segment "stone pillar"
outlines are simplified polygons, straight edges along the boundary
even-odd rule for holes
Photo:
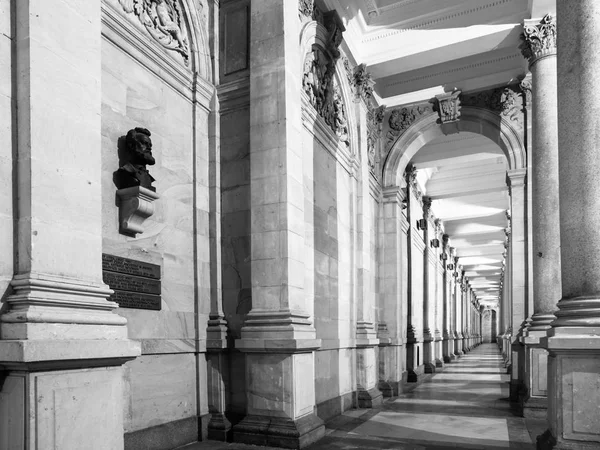
[[[526,169],[508,170],[507,181],[510,190],[511,206],[511,224],[509,252],[510,268],[511,321],[512,333],[510,340],[511,363],[510,399],[515,402],[519,400],[519,393],[523,385],[524,348],[520,341],[527,316],[527,270],[526,263],[527,259],[526,206],[526,186],[525,181]]]
[[[303,251],[305,247],[301,104],[302,57],[299,44],[300,24],[297,3],[284,0],[257,0],[252,2],[250,29],[250,129],[251,235],[252,307],[241,330],[241,339],[236,341],[236,348],[246,353],[247,415],[233,430],[234,441],[261,445],[301,448],[324,436],[324,425],[315,413],[314,350],[321,346],[312,323],[313,305],[304,291],[305,268]]]
[[[581,449],[600,449],[600,281],[600,241],[597,236],[600,219],[600,145],[597,134],[600,127],[600,116],[595,113],[600,103],[600,91],[597,84],[600,63],[600,3],[593,0],[570,1],[557,0],[558,59],[557,63],[558,85],[558,116],[562,297],[555,312],[556,318],[541,343],[549,351],[548,366],[548,431],[538,439],[538,448]]]
[[[423,217],[427,224],[424,231],[424,244],[425,242],[424,257],[423,298],[423,360],[426,373],[435,373],[435,363],[434,334],[431,326],[435,326],[432,322],[432,317],[433,305],[435,301],[431,288],[432,284],[432,279],[436,274],[431,270],[430,257],[431,250],[430,239],[434,233],[431,232],[431,208],[432,200],[428,197],[423,197]]]
[[[375,327],[374,306],[375,297],[372,282],[371,254],[372,212],[370,206],[370,170],[368,161],[367,140],[367,111],[366,104],[359,98],[356,110],[356,116],[359,120],[359,144],[362,149],[358,152],[360,156],[357,203],[356,232],[357,241],[356,260],[357,269],[356,284],[357,317],[356,328],[356,364],[356,374],[358,406],[362,408],[368,408],[378,406],[382,403],[382,394],[378,388],[378,374],[377,353],[379,341]]]
[[[469,321],[470,287],[468,282],[468,278],[464,274],[464,270],[462,273],[462,327],[463,337],[462,344],[463,352],[467,354],[470,349],[469,344]]]
[[[458,276],[459,271],[461,270],[458,265],[459,257],[454,256],[454,285],[455,307],[455,355],[459,357],[464,354],[462,343],[463,335],[462,331],[463,327],[462,312],[462,288],[460,280]]]
[[[381,248],[382,256],[381,283],[380,292],[382,304],[380,314],[385,320],[389,340],[388,345],[380,349],[379,368],[380,366],[379,389],[385,397],[397,396],[401,390],[402,383],[406,381],[407,374],[405,368],[406,353],[404,345],[406,332],[403,317],[407,312],[403,310],[406,304],[404,293],[407,289],[406,269],[406,234],[409,226],[403,211],[405,207],[403,203],[404,193],[402,189],[398,187],[385,188],[383,195],[383,217],[381,227],[384,235]]]
[[[454,338],[452,324],[452,304],[451,281],[451,276],[448,269],[448,265],[451,260],[449,242],[449,236],[445,233],[442,238],[443,250],[443,323],[443,358],[445,363],[448,363],[457,358],[454,354]]]
[[[126,320],[112,312],[118,305],[108,299],[112,291],[102,282],[101,151],[101,0],[93,0],[75,5],[61,0],[21,0],[6,17],[15,29],[13,69],[16,103],[15,116],[17,143],[15,165],[18,183],[12,188],[15,202],[16,268],[0,321],[0,448],[90,448],[91,442],[102,442],[103,448],[124,449],[122,364],[140,354],[139,344],[128,340]]]
[[[407,367],[408,373],[407,382],[416,382],[425,370],[423,362],[423,328],[424,319],[423,315],[424,281],[424,242],[421,232],[416,226],[417,222],[423,215],[423,209],[419,200],[420,196],[416,183],[416,169],[407,167],[406,175],[407,189],[407,218],[409,223],[408,236],[408,256],[409,280],[407,330]]]
[[[524,379],[526,390],[523,400],[523,410],[525,417],[536,417],[545,418],[547,405],[546,391],[547,387],[547,353],[540,345],[540,338],[545,336],[554,318],[553,313],[561,296],[560,233],[558,157],[558,120],[556,62],[556,21],[548,15],[541,20],[527,20],[524,24],[522,51],[524,56],[528,60],[532,78],[533,117],[532,124],[532,165],[531,180],[533,204],[532,214],[533,268],[533,313],[529,327],[524,332],[521,340],[525,347],[525,375]]]

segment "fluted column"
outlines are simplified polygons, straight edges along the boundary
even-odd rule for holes
[[[553,313],[561,294],[560,257],[559,179],[558,170],[558,118],[556,64],[556,22],[552,16],[548,15],[541,19],[525,21],[521,48],[524,56],[529,62],[529,67],[532,74],[533,121],[532,128],[532,165],[531,180],[533,204],[532,230],[533,246],[533,313],[530,324],[521,339],[525,346],[525,394],[522,400],[525,417],[536,416],[545,417],[547,404],[546,389],[547,352],[540,346],[540,338],[545,336],[554,318]]]
[[[549,351],[548,374],[548,431],[538,439],[538,448],[583,449],[600,449],[600,331],[600,241],[597,236],[600,220],[600,141],[598,134],[600,128],[598,76],[600,71],[600,3],[596,0],[583,0],[577,1],[557,0],[557,42],[559,170],[562,297],[558,304],[557,317],[542,344]]]

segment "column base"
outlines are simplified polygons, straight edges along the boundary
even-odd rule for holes
[[[425,374],[425,366],[423,365],[419,365],[421,366],[418,366],[413,369],[409,369],[407,373],[407,382],[410,383],[415,383],[419,381],[421,377]]]
[[[313,412],[313,413],[295,420],[284,418],[279,418],[256,415],[251,415],[247,416],[239,423],[233,427],[233,441],[237,443],[241,443],[253,445],[298,449],[304,448],[315,442],[323,437],[325,433],[325,427],[322,420]]]
[[[598,387],[600,368],[600,327],[573,327],[552,328],[548,332],[548,336],[539,340],[542,346],[548,350],[548,416],[549,432],[545,433],[539,443],[545,446],[537,448],[574,449],[600,449],[600,408],[600,391]]]
[[[545,397],[533,397],[529,396],[524,399],[521,406],[523,415],[524,418],[531,419],[546,419],[547,415],[548,405],[548,399]]]
[[[436,365],[435,361],[433,362],[426,362],[424,365],[424,372],[430,374],[436,373]]]
[[[88,448],[90,442],[100,441],[108,448],[118,450],[124,447],[123,416],[122,365],[140,355],[140,344],[127,340],[101,340],[79,341],[75,340],[33,341],[7,341],[0,341],[0,370],[3,381],[0,392],[0,433],[7,448],[25,448],[31,446],[37,448]]]
[[[208,425],[208,439],[213,440],[226,442],[231,440],[232,434],[232,426],[228,419],[221,413],[212,413]]]
[[[383,402],[383,396],[381,391],[376,387],[367,390],[360,388],[358,389],[357,394],[358,408],[372,408],[381,406]]]

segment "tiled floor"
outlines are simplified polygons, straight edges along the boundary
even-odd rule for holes
[[[496,345],[486,344],[478,347],[457,361],[447,365],[443,372],[436,374],[413,391],[385,403],[381,410],[350,410],[328,424],[326,437],[307,449],[315,450],[359,449],[363,450],[380,449],[398,450],[411,449],[428,450],[461,449],[534,449],[524,418],[514,415],[508,400],[508,377]],[[211,442],[205,442],[186,447],[186,450],[256,449],[257,447]]]

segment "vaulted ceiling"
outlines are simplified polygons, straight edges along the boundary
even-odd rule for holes
[[[523,20],[556,13],[555,0],[317,0],[325,10],[336,9],[345,24],[344,43],[357,64],[365,63],[375,82],[375,99],[389,108],[431,98],[438,94],[459,90],[466,92],[512,84],[527,74],[527,63],[519,49]],[[497,145],[483,136],[462,132],[432,141],[417,152],[412,162],[418,168],[418,179],[424,194],[433,198],[432,212],[444,222],[446,231],[478,299],[492,306],[498,299],[509,200],[506,182],[506,159]]]
[[[412,163],[418,170],[417,180],[423,193],[432,198],[432,213],[444,222],[445,231],[450,237],[449,245],[456,249],[456,254],[473,290],[481,303],[491,306],[496,306],[500,292],[500,281],[507,221],[506,212],[509,208],[508,190],[506,184],[506,159],[499,146],[487,138],[477,134],[463,132],[442,137],[427,144],[413,158]]]

